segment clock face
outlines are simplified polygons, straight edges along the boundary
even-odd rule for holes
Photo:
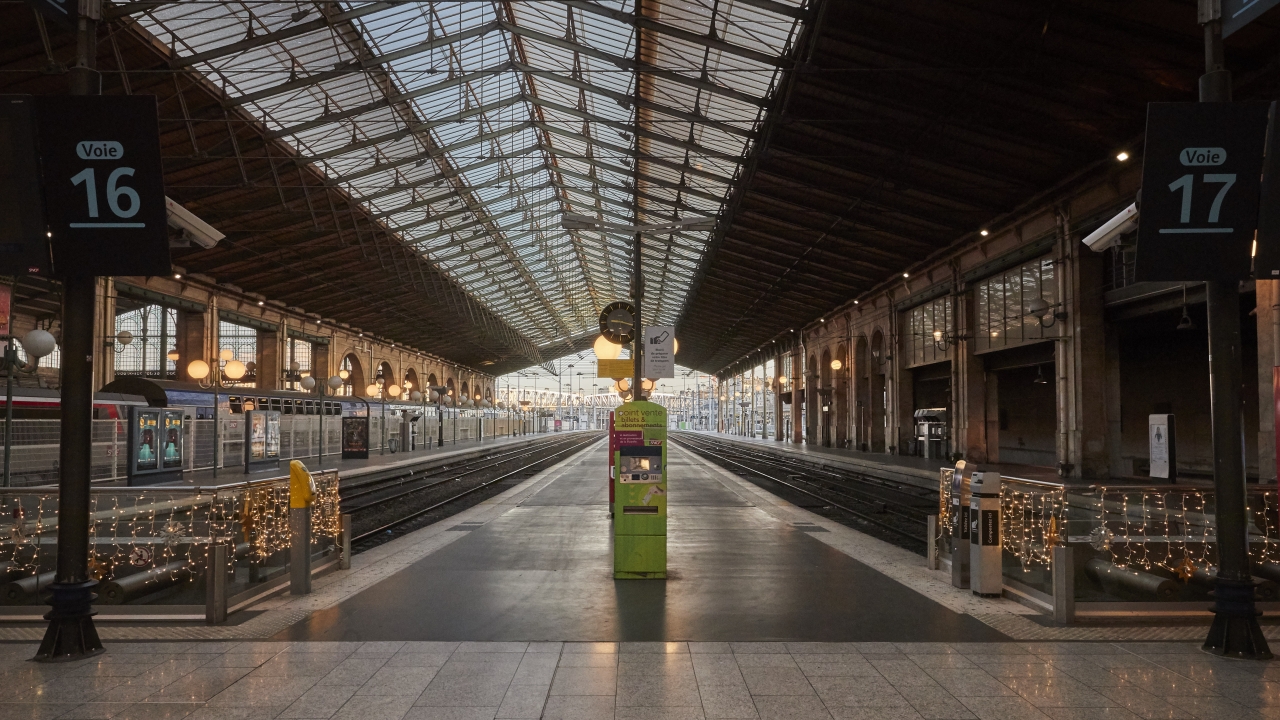
[[[610,341],[616,344],[625,344],[631,342],[636,334],[635,309],[631,304],[624,302],[614,302],[604,308],[600,316],[600,331]]]

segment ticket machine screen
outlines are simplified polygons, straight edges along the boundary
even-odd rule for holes
[[[619,449],[621,465],[620,481],[626,483],[658,483],[662,481],[662,460],[660,447],[623,447]]]

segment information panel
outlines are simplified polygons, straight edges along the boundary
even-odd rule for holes
[[[369,459],[369,417],[342,417],[342,459]]]
[[[127,436],[128,460],[126,471],[129,486],[134,486],[160,483],[181,479],[183,470],[182,433],[184,415],[182,410],[145,407],[131,407],[129,413],[129,428]]]
[[[253,410],[245,413],[246,428],[245,433],[245,460],[246,472],[258,468],[278,466],[280,455],[280,411]]]
[[[171,272],[166,209],[155,96],[145,95],[126,96],[42,96],[37,98],[43,189],[54,273],[83,273],[95,275],[165,275]]]

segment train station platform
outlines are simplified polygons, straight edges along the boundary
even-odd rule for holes
[[[322,463],[316,456],[297,458],[312,472],[337,470],[343,479],[368,478],[430,468],[489,450],[513,449],[557,438],[600,431],[579,430],[463,440],[411,451],[380,453],[374,449],[367,459],[342,459],[339,454],[325,455]],[[247,481],[287,476],[290,460],[281,460],[278,467],[269,467],[247,472],[240,466],[219,468],[215,478],[212,469],[184,473],[182,481],[160,484],[209,487],[241,483]]]
[[[946,460],[866,452],[850,449],[825,447],[811,444],[758,438],[707,431],[681,431],[729,442],[738,443],[792,456],[807,462],[818,462],[883,478],[937,489],[939,468],[953,467],[954,463]],[[996,471],[1004,476],[1049,482],[1063,482],[1055,468],[1011,463],[983,463],[980,469]]]

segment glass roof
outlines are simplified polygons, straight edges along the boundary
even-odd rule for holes
[[[182,2],[157,6],[137,18],[156,38],[174,48],[178,65],[197,69],[224,90],[231,104],[262,120],[272,135],[285,140],[385,224],[536,345],[545,346],[593,333],[601,307],[628,296],[632,237],[626,230],[562,230],[563,213],[583,214],[625,226],[720,214],[763,120],[802,17],[800,0],[642,0],[638,17],[635,1],[533,0],[502,2],[261,2]],[[646,324],[674,324],[683,309],[713,231],[683,230],[645,239]]]

